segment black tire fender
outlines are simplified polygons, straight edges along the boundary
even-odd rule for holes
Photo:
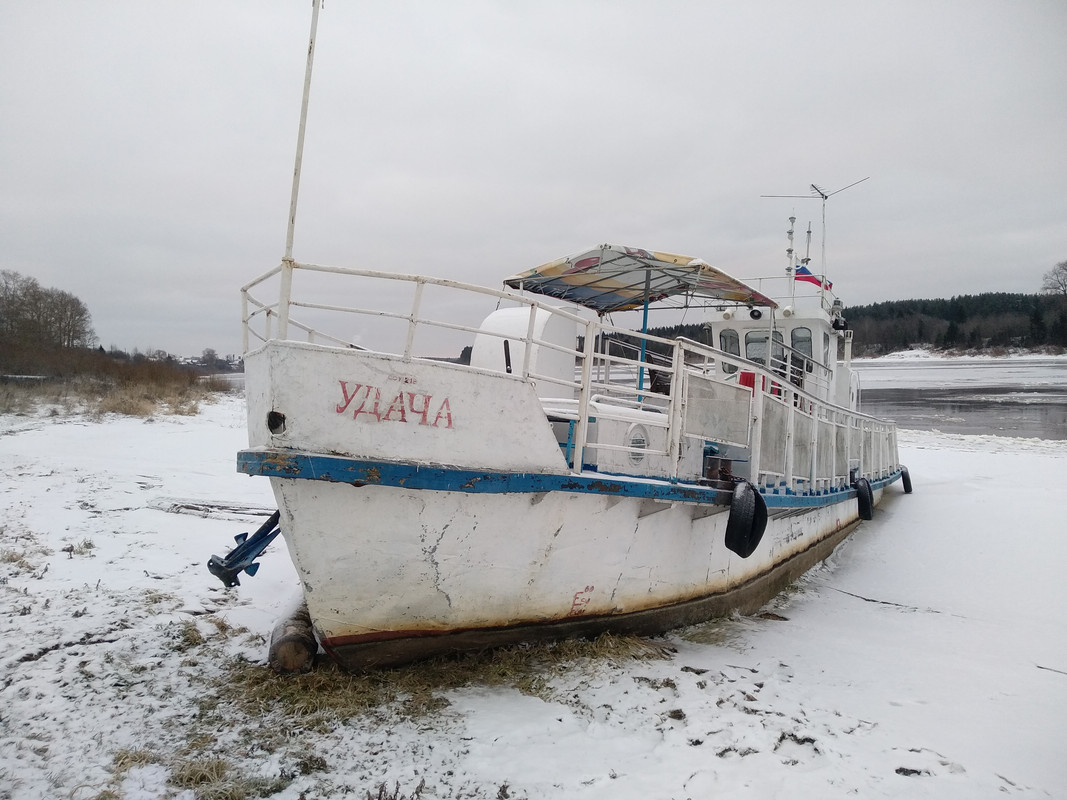
[[[873,520],[874,502],[873,491],[869,481],[865,478],[858,478],[853,487],[856,489],[859,506],[859,515],[861,520]]]
[[[749,482],[743,480],[734,487],[725,536],[725,546],[744,559],[750,557],[760,543],[767,525],[767,506],[761,493]]]
[[[912,494],[912,484],[909,471],[908,471],[907,467],[902,465],[901,468],[901,475],[902,485],[904,493],[908,494]]]

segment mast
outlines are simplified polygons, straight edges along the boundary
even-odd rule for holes
[[[289,216],[288,220],[285,251],[282,261],[281,282],[278,313],[279,317],[278,336],[282,339],[287,338],[287,331],[292,280],[293,262],[292,254],[299,187],[313,64],[318,17],[322,0],[312,0],[312,17],[298,131]]]
[[[821,260],[820,268],[823,274],[823,280],[827,271],[826,258],[826,208],[827,200],[831,197],[869,179],[870,175],[834,191],[827,192],[814,183],[810,184],[812,195],[760,195],[765,198],[821,199],[822,205],[822,227]],[[809,223],[809,247],[810,245],[810,221]]]
[[[809,220],[808,228],[806,232],[806,241],[805,256],[801,261],[803,266],[807,267],[810,262],[810,249],[812,236],[811,221]]]
[[[795,296],[794,263],[795,256],[794,246],[794,226],[796,219],[795,215],[790,215],[789,220],[790,226],[787,232],[788,246],[786,251],[787,259],[786,275],[790,285],[790,293],[791,303]]]
[[[295,221],[298,197],[306,124],[311,82],[318,17],[321,0],[312,0],[313,9],[300,116],[289,215],[284,259],[292,261],[292,254],[295,226]]]

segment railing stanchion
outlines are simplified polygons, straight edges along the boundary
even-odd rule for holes
[[[294,263],[291,258],[285,258],[282,262],[278,312],[278,338],[283,340],[288,338],[288,327]]]
[[[524,354],[521,374],[524,378],[529,375],[532,353],[534,336],[536,317],[538,309],[536,305],[530,305],[529,310],[530,311],[524,348]]]
[[[684,374],[684,345],[676,341],[672,351],[672,357],[670,385],[668,396],[669,407],[668,420],[668,449],[671,477],[677,479],[678,473],[682,432],[682,406],[687,388]]]
[[[794,474],[796,439],[795,432],[798,397],[794,390],[786,389],[790,384],[784,382],[782,395],[783,399],[788,401],[787,410],[786,437],[785,463],[783,480],[787,489],[795,492]]]
[[[412,359],[412,354],[418,318],[421,308],[421,299],[424,286],[424,282],[417,279],[414,295],[411,312],[409,319],[408,333],[403,354],[404,361]]]
[[[763,409],[763,382],[762,373],[756,372],[754,377],[751,402],[752,424],[751,428],[749,461],[750,469],[750,480],[754,485],[759,486],[760,480],[760,466],[762,445]]]
[[[571,466],[576,472],[581,472],[584,464],[584,452],[588,436],[588,424],[591,387],[591,371],[596,344],[596,324],[592,321],[586,321],[585,326],[580,384],[578,388],[578,421],[575,433],[574,451],[574,460]]]
[[[242,319],[242,356],[249,351],[249,332],[248,295],[247,290],[241,290]]]

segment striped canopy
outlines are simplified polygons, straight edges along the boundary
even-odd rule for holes
[[[584,252],[556,260],[508,278],[504,281],[506,286],[560,298],[594,310],[601,314],[634,309],[675,296],[698,297],[754,306],[777,307],[775,302],[751,287],[720,270],[692,257],[628,247],[605,244]]]

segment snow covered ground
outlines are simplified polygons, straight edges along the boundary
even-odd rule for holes
[[[380,783],[424,798],[920,798],[1063,797],[1067,781],[1067,590],[1062,488],[1067,480],[1067,442],[902,431],[901,452],[916,485],[912,496],[894,486],[872,520],[760,616],[732,619],[677,632],[664,641],[674,651],[660,660],[580,660],[546,675],[547,688],[534,697],[511,687],[474,686],[442,692],[442,709],[413,718],[392,704],[324,726],[302,726],[271,708],[249,717],[219,693],[218,683],[236,656],[263,661],[273,621],[297,595],[296,578],[280,539],[267,553],[257,576],[228,591],[203,566],[211,553],[226,553],[235,534],[259,524],[242,510],[274,507],[268,483],[235,473],[234,454],[245,442],[242,399],[230,395],[193,417],[0,417],[0,798],[152,798],[376,796]],[[234,775],[258,777],[258,792],[240,794]],[[205,773],[229,765],[228,778]]]

